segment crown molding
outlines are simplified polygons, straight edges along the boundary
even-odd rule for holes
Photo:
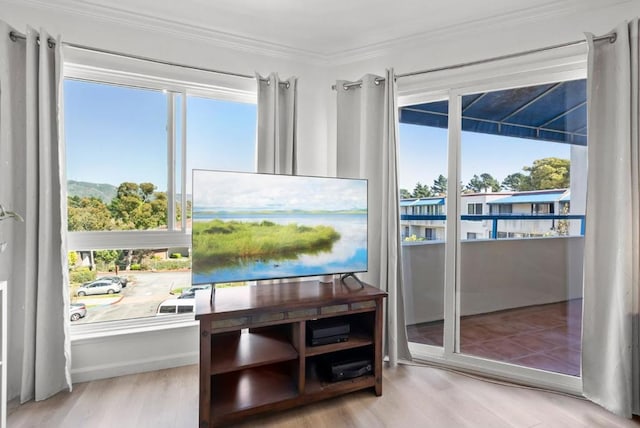
[[[519,25],[537,22],[545,18],[564,16],[592,9],[599,10],[635,2],[637,0],[613,0],[604,5],[598,0],[571,0],[563,2],[555,1],[542,5],[505,13],[487,18],[481,18],[438,28],[431,30],[397,38],[356,48],[333,52],[327,56],[332,65],[344,65],[381,57],[399,48],[406,49],[407,45],[431,44],[436,40],[465,37],[483,30],[489,27],[497,28],[504,27],[506,22],[510,25]]]
[[[550,17],[565,16],[589,10],[605,9],[629,3],[633,3],[638,0],[578,0],[554,1],[520,10],[467,21],[422,32],[350,49],[321,52],[302,49],[208,28],[118,8],[109,7],[84,0],[58,0],[54,2],[45,0],[0,0],[0,3],[6,3],[63,13],[170,35],[184,39],[202,41],[221,48],[252,53],[274,58],[283,58],[316,65],[343,65],[381,57],[397,49],[413,45],[420,45],[447,38],[458,38],[482,31],[488,27],[497,28],[535,22]]]
[[[292,59],[318,65],[327,65],[327,56],[318,53],[243,36],[195,25],[112,7],[88,2],[83,0],[57,0],[53,2],[45,0],[0,0],[0,2],[16,4],[22,7],[31,7],[43,10],[60,12],[70,15],[97,20],[109,23],[122,25],[174,36],[189,40],[203,41],[221,48],[252,53],[275,58]]]

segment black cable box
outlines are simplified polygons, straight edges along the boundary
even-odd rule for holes
[[[330,319],[326,320],[319,320],[307,323],[307,341],[311,346],[315,346],[327,344],[344,342],[348,340],[350,329],[349,323],[341,320]]]
[[[370,374],[373,372],[372,360],[367,358],[358,359],[339,361],[333,361],[330,365],[330,377],[333,382],[346,379],[350,379]]]

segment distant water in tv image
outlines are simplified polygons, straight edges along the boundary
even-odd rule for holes
[[[360,272],[367,270],[367,242],[366,181],[328,178],[234,173],[195,170],[193,180],[193,227],[192,234],[193,284],[215,283],[321,275],[335,273]]]

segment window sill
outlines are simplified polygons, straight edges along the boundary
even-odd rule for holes
[[[137,334],[142,333],[192,327],[196,327],[200,324],[194,318],[194,314],[186,314],[184,315],[175,315],[124,320],[96,323],[92,324],[74,325],[70,326],[70,335],[72,343],[121,335]]]

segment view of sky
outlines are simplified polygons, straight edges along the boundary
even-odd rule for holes
[[[204,171],[194,171],[194,208],[205,207],[220,210],[262,209],[267,210],[335,210],[366,209],[367,193],[367,180],[361,180],[311,177],[299,176],[267,175]]]
[[[475,175],[488,173],[501,182],[507,175],[517,172],[523,172],[522,167],[531,165],[534,160],[549,157],[556,157],[570,159],[570,146],[566,144],[467,132],[462,132],[461,169],[461,179],[464,185]],[[399,135],[400,142],[399,147],[399,187],[412,191],[417,182],[430,186],[440,174],[447,176],[447,141],[448,135],[446,129],[408,124],[400,124]]]
[[[167,94],[161,91],[149,90],[86,82],[67,79],[65,83],[65,129],[67,160],[67,179],[72,180],[117,185],[126,181],[138,183],[150,182],[156,185],[159,191],[167,190]],[[187,171],[197,168],[219,169],[239,171],[253,171],[255,167],[255,135],[256,105],[189,97],[187,101],[187,137],[188,141]],[[191,174],[187,173],[187,192],[191,193]],[[179,122],[177,133],[180,137],[181,130]],[[182,116],[178,105],[177,117]],[[180,148],[177,154],[179,160]]]
[[[65,127],[67,160],[67,178],[71,180],[118,185],[123,182],[152,182],[160,192],[167,189],[167,94],[162,91],[149,90],[66,79],[65,84]],[[191,193],[191,169],[215,169],[231,171],[255,171],[255,135],[256,105],[192,97],[187,98],[187,193]],[[461,177],[465,185],[474,174],[489,173],[499,181],[544,157],[570,158],[570,145],[474,133],[462,132]],[[430,186],[439,175],[447,176],[447,129],[405,124],[400,124],[399,186],[412,192],[417,182]],[[178,101],[176,110],[178,143],[181,139],[181,107]],[[176,156],[179,166],[182,152],[178,145]],[[178,177],[176,184],[179,190],[181,184]]]

